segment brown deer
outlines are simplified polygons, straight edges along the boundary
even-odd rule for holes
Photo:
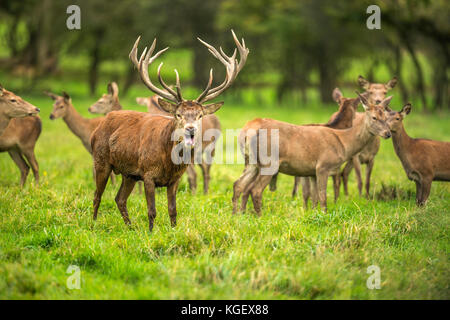
[[[159,106],[172,116],[155,115],[132,111],[117,111],[109,113],[92,135],[91,139],[96,177],[96,189],[93,203],[95,220],[108,177],[112,171],[122,175],[122,183],[115,199],[119,210],[126,224],[130,224],[127,208],[127,200],[137,180],[143,180],[148,209],[149,225],[149,230],[152,230],[156,215],[155,200],[155,188],[167,186],[168,210],[172,226],[176,226],[176,192],[180,178],[186,169],[188,164],[194,158],[193,148],[201,143],[202,137],[198,134],[202,116],[216,112],[222,106],[223,102],[208,104],[203,103],[217,97],[233,83],[246,61],[249,51],[245,46],[244,40],[240,43],[232,31],[234,40],[240,55],[240,62],[236,57],[236,49],[231,57],[226,55],[223,50],[217,51],[214,47],[199,39],[208,49],[226,68],[226,78],[218,87],[211,88],[213,77],[213,70],[211,69],[208,83],[205,89],[196,100],[185,100],[182,95],[178,73],[175,69],[176,79],[176,91],[169,87],[163,80],[160,73],[162,63],[157,70],[158,78],[161,85],[164,89],[160,89],[151,82],[148,72],[148,68],[167,48],[161,50],[152,56],[156,46],[156,38],[149,50],[145,49],[138,60],[137,52],[140,36],[136,41],[130,53],[130,58],[138,70],[144,84],[153,92],[161,97],[158,101]],[[184,158],[189,157],[188,161],[179,161],[180,152]],[[175,137],[176,133],[182,131],[181,135]]]
[[[239,136],[239,141],[246,160],[246,167],[240,178],[233,185],[233,213],[237,212],[237,204],[242,193],[250,193],[256,213],[260,214],[262,202],[262,194],[265,188],[272,178],[272,174],[263,174],[262,170],[275,164],[279,172],[290,175],[306,177],[312,177],[317,182],[318,195],[322,210],[327,211],[326,187],[329,175],[338,173],[341,165],[359,152],[372,139],[376,136],[390,137],[391,133],[386,122],[385,109],[392,97],[387,98],[378,105],[370,104],[365,97],[358,94],[365,110],[364,121],[347,129],[339,130],[322,126],[300,126],[271,119],[256,119],[249,122],[245,125]],[[262,149],[273,150],[272,141],[272,135],[278,135],[279,143],[274,147],[278,149],[278,156],[269,163],[265,159],[263,163],[260,155]],[[246,206],[245,197],[240,208],[243,212]],[[266,148],[262,142],[266,142]]]
[[[39,166],[35,156],[34,150],[36,142],[41,132],[42,125],[41,119],[37,115],[40,110],[13,93],[4,89],[0,84],[0,152],[8,152],[10,156],[18,167],[21,173],[21,179],[20,184],[23,188],[31,166],[36,184],[39,184]]]
[[[416,203],[419,207],[425,205],[430,193],[432,181],[450,181],[450,142],[445,142],[426,139],[412,138],[407,134],[404,128],[403,119],[411,112],[411,104],[408,103],[398,112],[390,110],[387,121],[392,133],[392,138],[394,149],[402,164],[408,178],[416,183]]]
[[[353,120],[357,109],[360,102],[359,98],[353,99],[344,98],[341,91],[337,88],[335,88],[332,93],[333,100],[335,100],[339,106],[339,110],[332,114],[328,122],[324,124],[311,124],[308,126],[323,126],[336,129],[347,129],[352,127]],[[294,187],[292,192],[292,196],[295,197],[297,193],[299,182],[302,186],[302,192],[304,207],[307,208],[308,199],[312,195],[313,208],[316,205],[318,200],[315,185],[313,185],[313,191],[311,195],[311,184],[315,181],[307,177],[295,177]],[[333,181],[335,201],[336,202],[339,196],[340,180],[340,174],[332,175]],[[272,191],[276,190],[276,180],[277,174],[275,174],[270,183],[270,190]],[[244,194],[243,197],[248,197],[248,194]]]
[[[345,194],[348,195],[348,177],[352,169],[355,168],[355,172],[357,179],[359,194],[361,197],[362,191],[361,164],[366,164],[366,177],[365,186],[366,196],[369,197],[371,175],[374,165],[374,159],[380,147],[380,138],[378,137],[370,142],[359,154],[347,162],[341,174],[342,176]],[[360,75],[358,78],[358,84],[364,89],[370,103],[374,104],[378,104],[385,99],[386,93],[394,88],[397,82],[396,76],[385,84],[369,82]],[[357,112],[355,118],[355,122],[359,122],[363,121],[364,113]]]
[[[40,110],[36,107],[23,99],[12,92],[7,90],[0,84],[0,135],[4,133],[10,122],[14,118],[20,118],[28,116],[33,116],[38,114]]]
[[[110,82],[107,87],[107,94],[103,94],[102,97],[97,100],[93,105],[88,108],[88,111],[93,114],[103,114],[105,115],[112,111],[117,111],[123,109],[120,103],[119,98],[119,91],[118,86],[116,82]]]
[[[159,97],[155,95],[151,97],[140,97],[136,98],[136,102],[139,104],[147,107],[149,113],[154,114],[170,115],[170,114],[162,110],[158,103],[158,99]],[[202,135],[206,132],[212,129],[221,132],[221,126],[218,117],[214,114],[203,116],[202,121]],[[211,162],[207,161],[202,161],[198,164],[201,169],[203,177],[203,190],[204,194],[208,194],[210,179],[210,174]],[[190,164],[186,171],[188,178],[189,187],[192,193],[196,193],[197,183],[197,175],[194,164]],[[220,137],[214,137],[214,140],[210,141],[203,140],[203,144],[202,151],[208,150],[213,157],[214,155],[215,139],[218,139]]]

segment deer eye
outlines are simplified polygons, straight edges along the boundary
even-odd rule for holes
[[[180,120],[181,119],[181,115],[179,114],[177,114],[175,115],[176,119]]]
[[[400,118],[396,118],[396,120],[400,120]]]
[[[15,103],[17,101],[15,99],[11,99],[10,102]]]
[[[371,118],[374,120],[378,120],[377,119],[375,116]]]

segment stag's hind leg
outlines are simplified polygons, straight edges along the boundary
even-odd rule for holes
[[[153,228],[154,222],[154,220],[156,216],[155,195],[155,184],[152,177],[148,176],[149,177],[144,177],[144,188],[147,204],[148,211],[149,225],[149,231],[151,232]]]
[[[23,158],[21,154],[18,150],[10,150],[8,152],[11,157],[17,166],[18,166],[21,173],[21,179],[20,183],[21,187],[23,187],[26,181],[30,168],[26,162]]]
[[[97,218],[98,209],[100,204],[102,195],[105,189],[107,182],[112,171],[112,169],[110,165],[100,165],[96,163],[95,164],[94,174],[96,185],[96,189],[94,197],[93,206],[94,210],[93,219],[96,220]]]
[[[119,210],[122,216],[124,221],[127,225],[131,224],[128,213],[127,208],[127,200],[133,189],[137,181],[133,179],[125,176],[122,176],[122,182],[119,190],[115,198],[116,203]]]

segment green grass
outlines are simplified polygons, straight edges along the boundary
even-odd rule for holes
[[[39,187],[33,186],[31,174],[24,189],[19,188],[19,171],[6,153],[0,154],[0,299],[104,299],[108,298],[125,299],[428,299],[449,299],[449,229],[450,185],[434,181],[428,205],[424,208],[416,208],[414,197],[414,184],[407,179],[390,141],[383,141],[373,172],[372,191],[380,191],[382,183],[398,188],[411,196],[387,201],[368,200],[357,196],[354,174],[351,175],[350,196],[342,196],[335,205],[332,201],[332,188],[328,188],[329,212],[325,214],[317,210],[304,210],[300,196],[294,199],[290,197],[293,177],[279,176],[277,193],[264,192],[262,217],[255,217],[251,204],[247,214],[231,215],[232,184],[242,173],[243,165],[216,165],[212,167],[211,189],[209,196],[189,194],[186,176],[181,181],[178,196],[178,226],[170,228],[165,189],[159,189],[156,198],[157,216],[153,232],[149,234],[145,197],[133,192],[128,203],[133,228],[125,226],[113,200],[119,185],[107,186],[96,223],[92,219],[92,203],[94,188],[91,157],[61,119],[49,121],[52,100],[41,96],[24,96],[42,110],[43,130],[36,149],[42,181]],[[217,113],[224,128],[238,128],[254,117],[271,117],[297,123],[324,122],[334,110],[334,106],[313,105],[296,108],[285,106],[258,105],[251,95],[244,95],[242,103],[225,97],[226,105]],[[409,135],[450,141],[449,113],[423,115],[413,111],[404,122]],[[81,269],[81,290],[69,290],[66,286],[68,265],[78,265]],[[381,290],[370,290],[366,288],[367,269],[372,264],[381,268]],[[75,96],[73,100],[75,107],[88,117],[87,108],[94,100]],[[134,105],[131,97],[121,101],[125,107]],[[141,89],[133,89],[132,95],[148,94]],[[262,102],[270,99],[270,92],[260,96]],[[392,106],[400,106],[395,99]],[[199,178],[199,190],[203,184]]]

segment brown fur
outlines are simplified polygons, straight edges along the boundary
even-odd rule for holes
[[[155,95],[151,97],[140,97],[136,98],[136,102],[141,105],[147,106],[147,109],[149,113],[157,115],[171,115],[160,108],[158,101],[159,96]],[[220,122],[217,116],[213,114],[202,117],[202,136],[208,129],[214,129],[221,130]],[[203,177],[203,190],[204,194],[208,194],[210,179],[210,171],[211,165],[202,160],[202,163],[198,164],[201,169]],[[195,170],[195,166],[191,163],[187,168],[186,172],[188,176],[188,181],[191,192],[194,193],[196,192],[197,184],[197,174]],[[213,141],[204,141],[202,150],[204,151]],[[214,148],[211,154],[214,155]]]
[[[279,129],[279,172],[296,176],[311,177],[316,180],[319,198],[322,209],[326,211],[327,207],[326,192],[328,176],[333,173],[337,173],[341,165],[361,150],[376,135],[381,135],[387,138],[391,136],[386,121],[386,116],[384,112],[384,106],[389,102],[390,98],[383,101],[383,106],[376,106],[368,103],[366,99],[359,96],[366,110],[364,122],[348,129],[338,130],[322,126],[300,126],[269,119],[256,119],[246,124],[241,132],[239,142],[245,141],[246,159],[252,154],[257,155],[257,150],[252,150],[249,146],[253,139],[259,139],[259,129],[266,129],[268,134],[267,147],[271,151],[271,129]],[[240,178],[234,183],[233,202],[233,212],[237,212],[237,205],[241,194],[249,192],[252,198],[255,211],[260,214],[262,202],[262,193],[271,179],[271,175],[261,175],[260,170],[264,166],[258,162],[258,164],[248,164]],[[251,129],[255,130],[256,136],[247,136],[247,132]],[[246,203],[242,201],[241,210],[245,210]]]
[[[343,181],[345,195],[348,195],[348,177],[354,167],[357,180],[359,194],[361,197],[362,191],[362,186],[363,184],[361,174],[361,164],[366,164],[366,175],[365,188],[366,196],[369,197],[371,175],[374,165],[374,159],[380,148],[380,138],[378,137],[372,140],[359,154],[347,162],[341,174]],[[359,75],[358,79],[358,83],[362,89],[363,88],[370,103],[377,104],[385,98],[387,92],[394,88],[397,82],[396,76],[385,84],[377,83],[371,83]],[[359,122],[363,120],[363,113],[357,112],[355,116],[355,121]]]
[[[393,143],[395,151],[401,162],[408,178],[416,183],[416,203],[420,206],[425,205],[430,193],[432,181],[450,181],[450,142],[444,142],[426,139],[416,139],[409,137],[404,128],[403,123],[403,119],[411,110],[411,105],[407,103],[400,112],[391,111],[388,117],[388,123],[391,129]]]

